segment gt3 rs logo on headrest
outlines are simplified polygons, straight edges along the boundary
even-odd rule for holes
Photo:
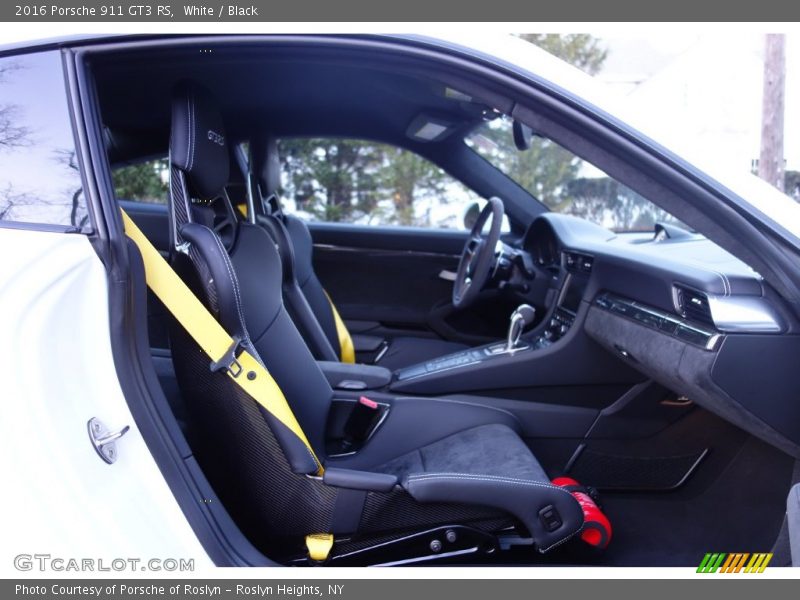
[[[225,137],[222,135],[210,129],[207,134],[208,139],[213,142],[221,146],[225,146]]]

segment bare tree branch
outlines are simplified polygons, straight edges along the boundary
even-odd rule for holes
[[[29,145],[31,142],[31,128],[19,124],[22,117],[22,109],[18,105],[12,104],[0,104],[0,151]],[[18,63],[5,63],[0,69],[0,85],[7,82],[10,75],[24,68]]]
[[[31,128],[18,124],[21,111],[19,107],[15,105],[0,105],[0,150],[8,150],[20,147],[30,146],[31,142]]]

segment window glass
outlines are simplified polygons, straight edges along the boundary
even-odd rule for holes
[[[409,151],[393,146],[369,141],[333,138],[292,138],[278,141],[282,172],[283,202],[285,210],[308,220],[382,226],[410,226],[434,228],[464,229],[464,216],[476,202],[482,207],[486,201],[432,163]]]
[[[618,232],[653,231],[656,222],[663,222],[685,227],[667,212],[589,163],[547,138],[532,136],[530,149],[519,151],[514,143],[511,118],[502,116],[482,124],[464,140],[472,149],[522,186],[552,211],[575,215]]]
[[[59,52],[44,52],[0,58],[0,220],[72,226],[83,228],[89,226],[88,217],[70,121]]]
[[[116,197],[121,200],[126,200],[157,204],[166,204],[168,199],[169,169],[168,159],[160,158],[114,168],[112,172],[112,177]]]

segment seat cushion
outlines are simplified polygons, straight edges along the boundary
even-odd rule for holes
[[[430,472],[487,475],[501,474],[509,477],[542,481],[548,481],[546,474],[530,451],[517,434],[505,425],[489,424],[472,428],[449,436],[396,458],[374,470],[395,475],[401,480],[408,475]]]
[[[498,424],[489,424],[461,431],[398,457],[374,470],[398,475],[404,489],[419,503],[461,503],[498,509],[517,518],[529,533],[540,552],[546,552],[564,543],[580,532],[584,522],[583,511],[569,490],[552,484],[532,453],[515,432],[506,426]]]
[[[390,344],[387,350],[377,363],[380,366],[394,370],[443,356],[452,353],[459,352],[469,347],[458,343],[435,339],[412,337],[398,337],[390,340]]]

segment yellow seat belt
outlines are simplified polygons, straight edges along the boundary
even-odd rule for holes
[[[324,292],[330,304],[334,320],[340,347],[340,362],[355,364],[355,350],[352,338],[327,291]]]
[[[317,465],[317,475],[322,475],[324,470],[281,390],[269,372],[245,349],[236,357],[228,356],[230,350],[236,346],[233,339],[180,278],[125,212],[121,211],[126,235],[136,244],[143,258],[147,284],[165,306],[212,361],[219,363],[225,358],[233,358],[237,369],[227,368],[226,373],[236,384],[293,433],[304,443]]]

